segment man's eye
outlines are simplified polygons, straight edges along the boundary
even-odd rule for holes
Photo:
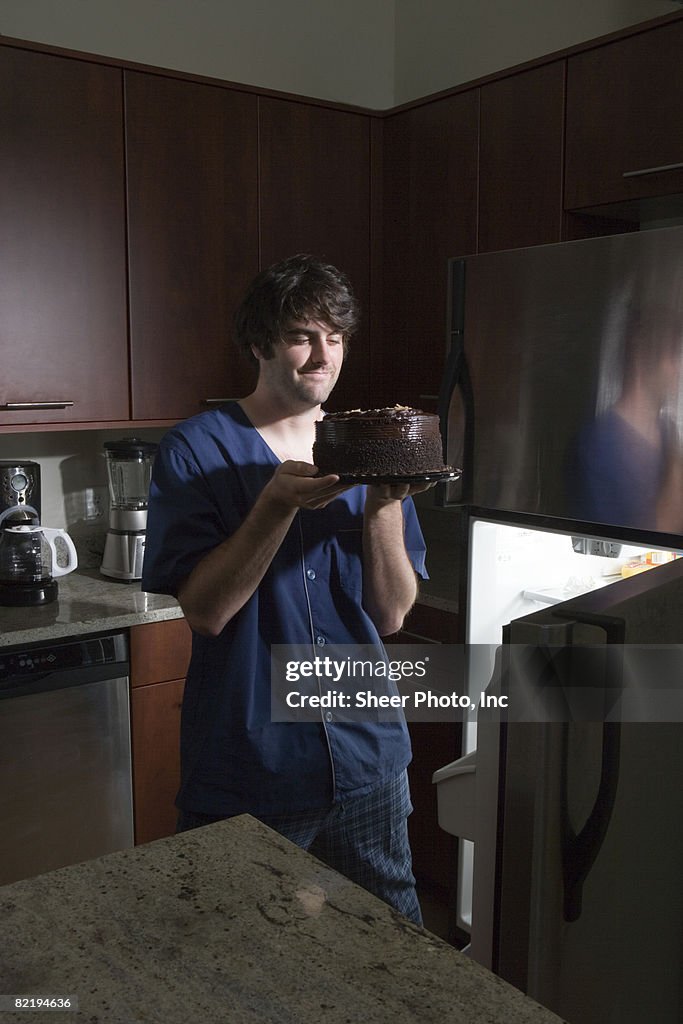
[[[329,344],[341,344],[343,341],[343,335],[332,335],[327,338]]]

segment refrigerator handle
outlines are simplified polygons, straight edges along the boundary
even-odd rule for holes
[[[447,358],[444,373],[439,393],[437,411],[439,417],[443,446],[443,452],[444,462],[448,462],[448,426],[449,412],[454,392],[460,384],[460,377],[464,361],[464,353],[462,349],[461,339],[453,339]]]
[[[563,735],[562,782],[562,858],[564,889],[564,917],[567,922],[575,922],[581,916],[583,886],[603,844],[615,805],[619,778],[621,727],[619,722],[603,722],[602,735],[601,770],[599,786],[594,804],[580,832],[576,833],[571,826],[568,809],[568,724],[564,724]],[[607,687],[621,689],[623,675],[623,647],[625,636],[625,624],[623,619],[572,610],[571,620],[600,627],[605,631],[607,640]]]
[[[437,410],[442,438],[444,462],[460,469],[469,464],[468,452],[471,446],[472,396],[469,374],[464,352],[465,259],[451,259],[448,265],[448,349],[445,368],[439,392]],[[449,423],[452,419],[452,408],[456,389],[460,392],[462,407],[460,434],[461,449],[454,453],[449,442]],[[453,501],[452,492],[453,484],[437,484],[435,495],[435,505],[443,507]],[[463,500],[462,496],[455,500]]]

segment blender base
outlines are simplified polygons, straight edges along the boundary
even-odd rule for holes
[[[130,582],[141,580],[145,546],[145,532],[139,532],[131,533],[111,530],[106,535],[104,551],[100,571],[104,575],[118,580]]]

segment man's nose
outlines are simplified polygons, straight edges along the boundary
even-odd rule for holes
[[[311,359],[317,363],[325,363],[329,361],[329,344],[325,337],[314,337],[311,342]]]

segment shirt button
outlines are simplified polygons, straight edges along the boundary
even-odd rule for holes
[[[316,577],[316,573],[314,569],[310,568],[306,571],[306,574],[309,580],[314,580]]]
[[[316,642],[318,646],[324,646],[326,642],[326,640],[324,636],[318,635],[316,638]]]
[[[331,711],[327,711],[325,715],[325,718],[327,722],[331,722],[333,719],[333,715]]]

